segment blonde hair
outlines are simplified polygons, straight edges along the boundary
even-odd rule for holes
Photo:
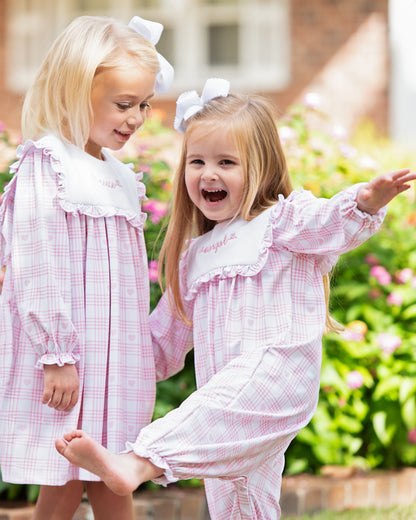
[[[155,48],[150,42],[123,23],[107,17],[81,16],[73,21],[54,42],[38,71],[37,75],[25,98],[22,114],[22,129],[23,139],[37,139],[48,133],[54,133],[62,139],[70,142],[83,149],[88,139],[92,119],[91,94],[94,77],[102,71],[122,66],[130,59],[137,60],[137,65],[156,73],[160,65]]]
[[[201,110],[187,120],[180,160],[173,182],[173,205],[167,230],[159,258],[159,278],[162,286],[162,271],[165,276],[165,286],[168,291],[169,302],[173,311],[178,318],[190,323],[186,315],[180,294],[179,265],[180,258],[189,241],[192,237],[204,234],[215,226],[215,222],[207,219],[191,200],[188,194],[185,183],[185,171],[188,140],[194,129],[203,125],[210,131],[214,131],[218,126],[225,125],[231,134],[240,156],[244,179],[244,191],[240,207],[236,215],[248,221],[254,218],[269,207],[277,203],[280,194],[286,198],[293,190],[272,107],[267,100],[259,96],[229,94],[227,97],[218,97],[205,104]],[[327,330],[338,330],[338,324],[329,316],[329,276],[323,276],[323,285],[327,309],[326,326]]]

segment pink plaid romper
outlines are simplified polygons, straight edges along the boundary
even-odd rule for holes
[[[72,145],[64,144],[54,136],[47,136],[36,142],[28,142],[18,150],[19,161],[10,168],[14,175],[6,190],[0,211],[0,266],[7,266],[0,304],[0,463],[3,481],[61,486],[70,480],[99,480],[96,476],[69,464],[54,448],[54,440],[75,428],[85,429],[99,442],[116,453],[124,449],[126,441],[135,439],[140,428],[150,422],[154,405],[155,387],[154,358],[148,321],[149,307],[148,269],[143,232],[144,215],[139,206],[145,195],[145,187],[131,169],[106,152],[104,161],[98,160]],[[71,412],[60,412],[41,404],[43,385],[43,363],[77,363],[80,380],[80,400]]]
[[[126,445],[138,455],[146,457],[166,471],[158,482],[164,484],[180,479],[203,478],[212,520],[274,520],[280,518],[279,500],[285,450],[296,435],[312,418],[317,404],[320,379],[322,339],[326,313],[322,278],[337,261],[337,256],[356,247],[377,231],[385,216],[385,209],[372,216],[357,209],[355,198],[358,187],[354,186],[329,199],[317,199],[308,191],[295,192],[249,222],[241,220],[219,224],[210,232],[194,240],[183,257],[180,269],[184,303],[193,327],[173,318],[165,296],[152,314],[150,324],[153,338],[158,379],[164,379],[182,366],[186,352],[194,348],[198,390],[177,409],[142,429],[136,441]]]

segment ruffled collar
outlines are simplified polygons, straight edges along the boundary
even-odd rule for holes
[[[17,149],[17,155],[20,160],[11,167],[12,174],[18,170],[20,162],[33,147],[43,150],[45,154],[50,156],[52,167],[59,177],[58,190],[57,194],[62,208],[68,212],[79,212],[94,217],[123,216],[137,227],[143,225],[147,215],[141,212],[140,201],[145,199],[145,185],[139,181],[143,175],[134,173],[128,166],[117,159],[107,151],[103,150],[104,161],[97,159],[70,143],[64,143],[54,135],[48,135],[36,141],[28,141]]]
[[[249,222],[242,219],[237,219],[228,223],[220,223],[209,232],[194,240],[189,248],[187,256],[187,284],[190,289],[196,282],[213,277],[217,273],[226,276],[237,270],[241,274],[249,276],[263,265],[267,257],[267,251],[272,242],[270,220],[273,207],[271,207]]]

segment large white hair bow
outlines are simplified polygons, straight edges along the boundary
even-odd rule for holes
[[[200,98],[195,90],[182,93],[177,100],[176,116],[174,122],[174,128],[181,133],[185,133],[185,122],[193,115],[200,111],[207,102],[217,97],[227,97],[230,89],[230,84],[228,80],[217,78],[211,78],[206,81]]]
[[[159,23],[144,19],[138,16],[134,16],[129,22],[128,26],[144,37],[146,39],[155,46],[159,40],[163,30],[163,25]],[[159,53],[157,53],[159,64],[159,70],[156,75],[155,86],[155,91],[158,93],[165,93],[169,88],[173,80],[174,74],[174,70],[171,64]]]

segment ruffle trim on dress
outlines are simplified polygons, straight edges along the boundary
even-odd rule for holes
[[[207,273],[202,275],[189,286],[187,293],[184,298],[186,300],[192,300],[197,293],[201,284],[208,283],[214,280],[226,279],[236,277],[237,275],[247,277],[255,276],[257,274],[263,269],[268,259],[270,249],[273,243],[273,236],[272,219],[269,218],[258,255],[256,262],[251,264],[241,264],[229,265],[216,268]],[[183,257],[183,262],[186,262],[188,250],[187,250]],[[181,269],[184,274],[186,271],[186,267]]]
[[[56,137],[51,135],[43,137],[37,141],[29,140],[17,148],[17,156],[19,160],[10,166],[10,171],[14,174],[18,169],[21,161],[28,152],[33,148],[41,151],[46,155],[50,157],[51,166],[58,177],[57,194],[59,202],[63,210],[69,213],[80,213],[94,218],[118,216],[125,217],[128,222],[134,227],[138,228],[143,227],[147,217],[147,213],[130,211],[110,206],[106,207],[92,204],[75,203],[67,200],[65,196],[66,190],[65,182],[67,173],[60,157],[67,153],[64,144]],[[135,174],[138,200],[145,200],[146,186],[141,182],[142,174]]]
[[[80,360],[80,356],[78,354],[74,354],[66,352],[60,353],[48,353],[41,356],[37,361],[35,366],[42,369],[43,365],[49,365],[56,364],[61,367],[65,364],[74,364]]]
[[[163,475],[152,480],[157,484],[162,485],[166,487],[168,483],[173,483],[178,481],[179,479],[173,476],[173,473],[166,461],[161,457],[155,453],[151,452],[142,446],[138,446],[136,443],[126,442],[126,452],[133,451],[137,456],[148,459],[151,463],[160,468],[164,471],[164,475]]]

